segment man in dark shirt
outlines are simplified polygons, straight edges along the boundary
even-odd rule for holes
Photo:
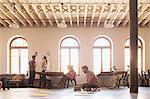
[[[33,87],[34,80],[36,71],[35,69],[36,67],[36,63],[35,62],[36,56],[34,54],[32,57],[32,60],[29,61],[29,70],[30,74],[29,79],[29,86]]]

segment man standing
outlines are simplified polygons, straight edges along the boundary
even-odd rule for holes
[[[32,57],[32,60],[29,61],[29,70],[30,74],[29,79],[29,86],[33,87],[34,80],[36,71],[35,69],[36,67],[36,61],[35,63],[36,56],[34,54]]]
[[[81,85],[83,90],[85,88],[89,88],[94,89],[91,91],[96,91],[99,87],[99,81],[97,76],[95,76],[95,74],[93,72],[89,71],[87,66],[83,66],[82,69],[82,71],[86,74],[87,82],[86,83]]]

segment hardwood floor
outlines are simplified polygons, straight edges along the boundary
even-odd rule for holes
[[[130,94],[128,88],[112,89],[112,90],[104,88],[101,88],[101,91],[92,93],[90,92],[75,92],[74,93],[73,88],[65,89],[44,89],[28,88],[14,88],[7,91],[0,90],[0,99],[150,99],[150,87],[141,87],[143,88],[139,88],[139,94]]]

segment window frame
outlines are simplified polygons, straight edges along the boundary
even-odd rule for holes
[[[96,37],[98,38],[94,39],[93,44],[93,52],[95,48],[96,49],[101,49],[101,53],[104,51],[102,50],[107,48],[110,49],[110,70],[112,67],[112,44],[110,40],[109,38],[108,40],[108,38],[104,36],[99,36],[101,37]],[[99,39],[101,39],[101,38],[105,39],[109,42],[110,46],[94,46],[95,41]],[[101,65],[100,69],[101,67],[101,72],[105,72],[103,70],[103,55],[101,54],[100,58],[101,56],[101,64],[99,65]],[[93,56],[93,66],[94,66],[94,54]],[[93,67],[93,68],[94,68],[94,67]]]
[[[24,49],[28,49],[28,46],[21,46],[17,47],[19,46],[14,47],[14,45],[12,48],[12,45],[13,41],[14,41],[19,38],[20,38],[26,41],[28,45],[28,43],[27,40],[25,38],[21,37],[17,37],[13,38],[9,44],[9,73],[12,74],[12,69],[11,71],[12,66],[11,61],[12,63],[12,57],[11,56],[12,54],[11,49],[19,49],[17,50]],[[21,56],[19,54],[19,74],[21,74],[21,68],[20,63],[21,65],[20,59],[21,61]]]
[[[79,68],[80,60],[79,62],[80,58],[79,55],[80,49],[80,45],[78,39],[74,37],[69,36],[64,38],[63,38],[60,43],[59,45],[60,49],[59,47],[60,53],[60,72],[64,72],[62,71],[61,58],[61,49],[69,49],[69,59],[69,63],[71,62],[70,56],[72,55],[70,53],[72,52],[70,50],[73,49],[78,49],[78,74],[76,73],[77,76],[81,75],[80,74],[80,66]],[[67,38],[72,38],[73,39],[77,42],[78,46],[76,47],[71,46],[67,47],[61,46],[64,40],[69,39]],[[68,65],[69,65],[69,64],[68,64]]]
[[[143,60],[143,54],[145,53],[143,52],[143,43],[142,40],[140,38],[138,38],[138,41],[140,42],[141,46],[138,46],[138,48],[141,48],[141,71],[143,71],[144,70],[143,62],[144,60]],[[128,48],[130,50],[130,47],[129,47],[131,45],[127,46],[126,45],[124,46],[124,58],[125,58],[125,49]],[[129,42],[130,42],[130,39],[129,38],[125,41],[125,45],[126,43],[129,40]],[[124,60],[124,68],[125,68],[125,60]],[[129,43],[130,44],[130,43]]]

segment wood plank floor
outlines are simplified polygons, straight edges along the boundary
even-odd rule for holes
[[[74,93],[73,88],[65,89],[56,89],[58,90],[50,89],[44,89],[28,88],[15,88],[8,90],[10,91],[5,90],[7,91],[0,90],[0,99],[150,99],[150,87],[141,87],[143,88],[139,88],[139,94],[130,94],[128,88],[112,89],[101,88],[101,91],[92,93],[90,92],[75,92]]]

